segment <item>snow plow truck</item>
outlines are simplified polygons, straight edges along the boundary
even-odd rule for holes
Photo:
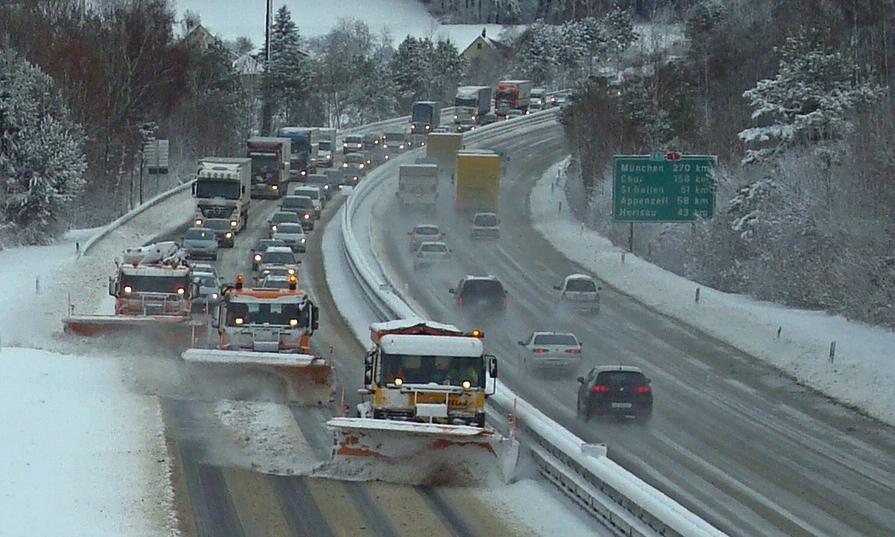
[[[191,348],[182,353],[182,358],[187,362],[237,371],[255,371],[276,376],[285,383],[288,400],[308,404],[323,405],[333,401],[332,364],[324,358],[312,355],[310,338],[318,327],[318,309],[303,290],[297,289],[297,276],[291,275],[288,289],[250,288],[244,286],[244,275],[238,275],[235,284],[223,287],[219,306],[211,320],[212,334],[216,333],[216,349]]]
[[[485,425],[485,398],[492,393],[497,373],[497,362],[494,356],[485,354],[480,331],[463,332],[454,326],[422,320],[398,320],[370,325],[372,348],[366,355],[364,386],[360,391],[365,399],[358,407],[357,417],[336,417],[326,423],[334,434],[333,463],[343,476],[345,472],[370,478],[417,484],[465,484],[496,476],[503,480],[508,479],[518,454],[518,444],[514,439],[505,437]]]
[[[181,343],[187,347],[196,335],[196,331],[203,323],[191,321],[191,304],[197,290],[191,279],[191,269],[184,262],[183,252],[175,242],[161,242],[144,246],[125,249],[121,260],[116,262],[116,275],[109,278],[108,293],[115,298],[114,314],[74,315],[73,306],[69,306],[69,315],[63,320],[65,332],[91,336],[110,334],[127,334],[131,332],[143,332],[150,336],[157,336],[167,343]]]

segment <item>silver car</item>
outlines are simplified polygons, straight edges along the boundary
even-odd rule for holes
[[[582,345],[574,334],[561,332],[533,332],[527,340],[519,341],[518,344],[523,347],[522,356],[523,367],[527,370],[546,368],[553,368],[570,369],[575,368],[581,363],[581,353]]]
[[[216,260],[218,256],[218,242],[214,230],[207,228],[198,228],[194,227],[188,229],[181,241],[182,247],[187,254],[189,258],[194,259],[202,258]]]
[[[269,274],[260,281],[259,288],[278,289],[288,289],[290,286],[289,276],[274,274]]]
[[[601,287],[598,286],[594,279],[585,274],[571,274],[564,279],[562,284],[553,287],[560,292],[559,305],[571,309],[593,313],[598,313],[600,309],[600,293]]]
[[[294,190],[293,195],[309,197],[313,202],[317,219],[319,219],[321,212],[325,206],[325,195],[319,187],[315,185],[307,185],[298,187]]]
[[[262,258],[259,265],[259,272],[264,276],[274,273],[274,269],[281,269],[287,275],[298,273],[298,267],[300,263],[295,257],[294,253],[290,247],[287,246],[283,247],[268,247],[266,251],[262,254]]]
[[[192,274],[192,282],[198,287],[198,294],[192,298],[192,311],[206,313],[210,312],[220,301],[220,282],[216,276],[212,273],[202,272],[196,272],[194,267]]]
[[[298,252],[305,253],[307,238],[301,225],[296,223],[281,223],[273,233],[273,239],[282,241],[287,246],[291,248],[293,252]]]
[[[495,213],[487,212],[481,212],[474,215],[472,223],[471,239],[499,239],[500,235],[499,223],[499,219]]]
[[[422,242],[415,255],[413,265],[414,269],[422,268],[433,264],[445,262],[451,258],[451,251],[444,242],[436,242]]]

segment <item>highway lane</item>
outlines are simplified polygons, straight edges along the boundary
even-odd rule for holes
[[[194,370],[188,372],[197,381],[164,400],[166,422],[178,456],[184,487],[182,502],[190,512],[184,519],[192,521],[187,533],[217,537],[258,535],[283,536],[416,536],[422,533],[433,537],[507,535],[533,535],[503,513],[483,508],[471,489],[415,487],[375,482],[354,482],[290,475],[272,475],[253,468],[234,453],[239,450],[238,439],[222,426],[213,400],[188,400],[190,394],[212,399],[239,395],[227,386],[208,386],[222,380]],[[350,394],[360,385],[364,350],[338,315],[323,274],[321,251],[322,226],[320,222],[311,235],[308,252],[302,255],[301,281],[321,307],[321,328],[313,338],[315,352],[325,354],[333,347],[338,379]],[[251,274],[248,248],[266,232],[266,219],[277,209],[278,202],[253,200],[249,227],[237,236],[235,248],[222,250],[216,265],[220,274],[231,282],[237,273]],[[332,440],[323,423],[334,413],[334,408],[290,406],[300,443],[309,445],[317,462],[328,459]],[[257,383],[248,383],[267,400],[282,401],[284,393],[274,383],[260,391]],[[324,212],[323,223],[331,218],[343,200],[336,196]]]
[[[378,198],[364,208],[366,216],[359,216],[358,232],[372,221],[373,250],[401,285],[433,319],[485,328],[487,347],[501,358],[503,379],[522,396],[587,441],[607,441],[613,459],[732,535],[895,535],[895,438],[891,429],[805,389],[752,358],[647,309],[608,288],[603,292],[603,310],[596,318],[563,314],[555,310],[553,285],[568,273],[584,271],[564,258],[534,232],[528,220],[528,191],[541,172],[565,154],[560,126],[538,128],[531,136],[505,136],[486,147],[509,151],[510,168],[502,187],[502,240],[474,243],[468,237],[468,224],[456,218],[450,210],[450,185],[443,185],[437,214],[400,215],[394,205],[394,181],[384,183]],[[649,425],[581,420],[575,416],[575,375],[528,375],[520,369],[517,341],[536,328],[574,331],[586,346],[581,372],[596,364],[626,363],[642,367],[653,380],[656,400],[655,414]],[[447,291],[466,273],[497,275],[509,290],[509,308],[503,316],[476,318],[458,310]],[[416,222],[433,221],[446,227],[454,258],[449,268],[414,272],[405,235]]]

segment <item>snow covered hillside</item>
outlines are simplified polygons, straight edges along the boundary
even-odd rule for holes
[[[125,357],[98,354],[93,346],[81,345],[76,338],[62,337],[61,330],[70,295],[78,313],[89,313],[108,307],[107,280],[114,268],[113,259],[124,247],[150,240],[157,226],[147,225],[169,216],[169,222],[184,221],[193,205],[188,193],[167,203],[163,214],[153,207],[111,232],[87,256],[77,257],[76,241],[81,245],[98,230],[72,231],[56,245],[0,250],[0,393],[0,422],[5,440],[0,445],[0,535],[160,536],[177,534],[164,427],[158,398],[134,392]]]
[[[498,36],[502,27],[495,24],[482,25],[477,24],[442,25],[429,14],[421,3],[416,0],[333,0],[324,4],[314,0],[286,0],[275,3],[275,9],[285,4],[292,13],[303,37],[313,37],[327,34],[340,17],[352,17],[366,22],[375,34],[387,29],[396,43],[408,35],[418,37],[449,38],[462,50],[486,27],[489,35]],[[214,34],[230,39],[245,35],[251,38],[256,47],[264,43],[264,2],[258,1],[256,8],[246,9],[246,3],[238,0],[178,0],[179,15],[188,10],[198,13],[204,25]]]
[[[557,195],[565,207],[570,207],[563,188],[566,176],[559,173],[568,164],[566,160],[548,169],[531,192],[530,211],[535,228],[565,256],[581,265],[607,283],[640,302],[722,340],[791,374],[801,382],[848,404],[854,405],[881,420],[895,425],[895,374],[891,368],[895,346],[895,332],[816,311],[799,310],[707,288],[645,261],[615,246],[607,239],[578,222],[568,210],[558,212]],[[830,345],[835,342],[835,358],[830,360]],[[694,302],[699,287],[699,303]]]

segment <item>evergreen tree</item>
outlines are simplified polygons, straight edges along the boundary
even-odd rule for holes
[[[882,94],[882,90],[872,83],[855,81],[853,75],[854,67],[843,53],[814,44],[804,34],[788,38],[778,51],[780,58],[778,73],[773,79],[760,80],[753,89],[748,90],[743,94],[753,110],[752,119],[762,121],[767,124],[740,131],[739,136],[742,141],[759,147],[747,151],[744,163],[764,161],[781,154],[787,147],[839,139],[852,130],[852,124],[848,116],[857,106],[874,101]]]
[[[266,97],[273,114],[282,122],[291,124],[300,122],[303,103],[306,99],[310,84],[311,72],[306,53],[302,51],[303,42],[298,29],[292,18],[289,9],[284,4],[276,13],[272,27],[270,41],[271,57],[265,77]]]
[[[80,128],[72,122],[59,94],[50,78],[31,64],[17,57],[14,52],[7,50],[0,53],[0,158],[0,229],[7,238],[18,242],[41,243],[51,240],[64,226],[63,216],[83,188],[86,163]]]

